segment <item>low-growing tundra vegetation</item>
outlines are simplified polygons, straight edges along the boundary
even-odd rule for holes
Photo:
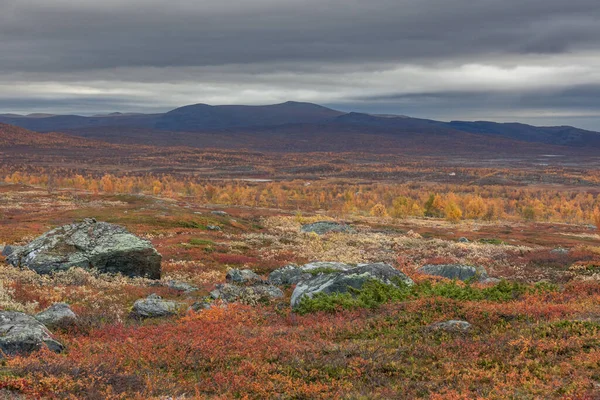
[[[394,398],[473,399],[597,398],[600,392],[600,237],[587,226],[505,219],[501,221],[445,220],[444,216],[394,218],[389,208],[339,217],[334,213],[265,208],[228,207],[227,214],[212,214],[217,206],[162,197],[62,191],[45,192],[24,185],[1,185],[0,200],[4,217],[0,222],[0,244],[22,245],[52,228],[88,217],[126,226],[129,231],[149,241],[162,254],[161,279],[132,278],[76,268],[46,275],[0,262],[0,308],[34,315],[56,303],[67,302],[78,318],[55,323],[51,333],[66,348],[61,354],[45,350],[1,360],[0,393],[28,398],[113,399],[268,399],[387,399]],[[389,285],[373,280],[352,291],[304,298],[294,310],[289,306],[294,285],[280,285],[283,295],[252,301],[256,287],[272,290],[266,281],[270,272],[287,265],[303,265],[317,260],[350,264],[384,262],[407,274],[415,283]],[[239,284],[248,297],[229,302],[210,298],[217,284],[224,284],[231,268],[253,270],[262,280]],[[424,265],[462,265],[485,268],[492,281],[456,281],[417,272]],[[149,297],[178,305],[171,315],[158,318],[132,318],[133,303]],[[303,232],[302,226],[321,221],[340,222],[353,228],[329,233]],[[312,278],[339,271],[325,266],[307,271]],[[468,329],[437,329],[446,321],[464,322]]]

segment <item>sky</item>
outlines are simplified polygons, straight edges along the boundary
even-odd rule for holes
[[[593,0],[154,0],[0,0],[0,113],[76,113],[85,115],[108,112],[163,112],[186,104],[273,104],[290,100],[313,102],[342,110],[404,115],[445,120],[478,120],[515,121],[544,125],[572,125],[600,132],[600,2]]]

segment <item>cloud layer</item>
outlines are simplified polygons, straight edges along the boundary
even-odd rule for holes
[[[446,119],[489,119],[578,124],[600,130],[600,10],[597,0],[347,0],[175,0],[167,1],[147,0],[0,0],[0,112],[50,112],[157,111],[197,102],[216,104],[261,104],[292,100],[311,101],[347,109],[403,114]]]

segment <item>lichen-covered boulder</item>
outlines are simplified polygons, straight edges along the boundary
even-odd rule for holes
[[[47,328],[40,322],[34,318],[21,312],[5,311],[0,311],[0,358],[7,356],[25,355],[45,347],[55,352],[60,352],[65,348],[62,344],[53,339]]]
[[[474,279],[483,281],[489,278],[486,270],[482,267],[477,267],[468,265],[456,264],[441,264],[435,265],[430,264],[422,266],[417,271],[427,275],[443,277],[449,279],[455,279],[463,281]]]
[[[315,295],[321,293],[327,294],[340,293],[348,293],[351,288],[356,289],[361,289],[367,281],[376,280],[385,284],[394,285],[400,282],[410,286],[415,283],[410,278],[400,271],[388,264],[382,263],[374,263],[372,264],[359,264],[357,267],[335,273],[325,273],[319,274],[298,283],[291,297],[291,307],[296,308],[304,297],[312,298]]]
[[[301,228],[301,232],[309,233],[312,232],[322,235],[331,232],[355,233],[355,230],[351,226],[341,223],[330,221],[321,221],[310,224],[303,225]]]
[[[161,256],[149,241],[144,240],[128,232],[124,227],[104,222],[98,222],[94,219],[86,219],[82,222],[63,226],[52,230],[40,236],[24,246],[6,246],[3,253],[6,257],[7,262],[15,266],[27,267],[41,274],[46,274],[56,271],[66,270],[73,267],[78,267],[86,269],[95,269],[104,273],[120,273],[129,277],[138,276],[159,280],[161,271]]]
[[[150,294],[147,298],[136,300],[132,308],[131,316],[135,318],[156,318],[170,316],[174,315],[181,311],[184,305],[178,302],[169,300],[165,300],[156,294]]]
[[[318,273],[335,273],[339,271],[345,271],[354,267],[347,264],[336,262],[313,262],[300,266],[292,265],[288,265],[273,271],[269,275],[268,280],[271,284],[278,285],[291,285],[296,284],[301,281],[309,279]]]
[[[66,320],[73,320],[77,319],[77,315],[71,310],[70,306],[66,303],[56,303],[51,306],[43,311],[35,315],[35,319],[47,326],[55,325],[62,322]]]
[[[245,284],[262,282],[264,280],[260,276],[251,270],[247,269],[239,270],[241,269],[232,269],[227,272],[226,276],[226,280],[228,283],[241,284]]]
[[[243,286],[227,283],[215,285],[217,286],[209,295],[215,300],[219,299],[227,303],[238,302],[249,304],[255,304],[261,302],[267,302],[273,299],[282,298],[284,295],[280,289],[274,286],[266,284],[257,284],[250,286]]]

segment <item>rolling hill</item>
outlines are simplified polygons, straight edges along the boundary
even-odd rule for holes
[[[260,106],[231,105],[217,106],[198,104],[181,107],[163,114],[129,114],[115,113],[89,117],[74,115],[43,115],[17,116],[13,114],[0,114],[0,123],[10,124],[38,132],[65,132],[73,136],[80,136],[102,141],[117,143],[170,146],[246,148],[281,151],[349,151],[395,151],[412,147],[431,147],[431,151],[436,152],[441,143],[445,143],[448,149],[494,149],[498,151],[522,151],[542,144],[571,148],[575,151],[587,152],[600,149],[600,133],[567,126],[549,127],[538,127],[524,124],[508,123],[455,121],[447,122],[391,115],[375,115],[355,112],[345,113],[311,103],[288,102],[279,104]]]

